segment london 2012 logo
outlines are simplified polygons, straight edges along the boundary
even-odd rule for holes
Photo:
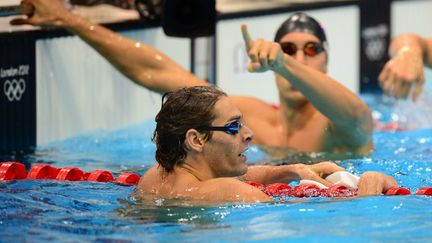
[[[7,98],[10,102],[16,101],[20,101],[26,89],[26,82],[21,78],[17,79],[7,80],[4,82],[3,89],[4,93]]]
[[[365,28],[362,32],[362,38],[364,39],[365,45],[364,52],[369,61],[378,61],[382,59],[386,53],[387,48],[386,45],[386,37],[389,33],[389,29],[388,25],[384,24],[378,24],[378,25]]]

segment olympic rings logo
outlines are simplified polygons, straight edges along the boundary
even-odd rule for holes
[[[376,61],[380,60],[384,56],[386,49],[386,40],[383,38],[374,38],[376,39],[368,40],[367,40],[366,44],[365,53],[369,60],[372,61]]]
[[[20,78],[19,80],[13,79],[12,81],[8,80],[5,81],[3,86],[4,92],[4,93],[10,102],[16,101],[20,101],[26,89],[26,84],[24,80],[25,79]]]
[[[369,61],[377,61],[381,60],[384,56],[386,51],[386,38],[389,32],[389,28],[387,24],[383,23],[363,29],[361,35],[365,42],[364,52]]]

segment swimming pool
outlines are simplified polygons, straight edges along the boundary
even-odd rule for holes
[[[426,241],[432,237],[432,197],[411,195],[405,196],[384,196],[342,199],[320,198],[299,199],[295,198],[278,198],[274,203],[250,204],[229,204],[193,206],[186,200],[137,200],[129,196],[135,188],[109,183],[18,180],[0,183],[0,242],[18,241],[105,242],[144,242],[177,241],[199,242],[206,241],[272,241],[277,240],[336,241]],[[384,124],[398,122],[401,128],[417,129],[406,131],[377,131],[374,135],[376,150],[370,157],[347,159],[338,162],[349,171],[358,174],[370,170],[380,171],[394,176],[400,185],[414,192],[420,187],[432,187],[432,123],[428,119],[429,105],[415,104],[416,112],[412,112],[414,104],[407,102],[394,102],[385,98],[374,96],[362,96],[374,109],[374,116]],[[86,171],[97,169],[109,170],[116,176],[123,171],[131,171],[141,174],[153,164],[155,147],[150,141],[154,125],[152,120],[144,123],[114,131],[96,131],[92,133],[39,147],[35,153],[24,157],[11,157],[28,163],[42,162],[58,167],[76,166]],[[256,146],[248,151],[249,163],[270,161],[274,163],[289,162],[292,158],[273,161]],[[307,161],[324,159],[333,156],[325,153],[296,154],[293,158]]]

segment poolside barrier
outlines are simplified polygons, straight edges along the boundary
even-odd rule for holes
[[[116,180],[110,172],[105,170],[95,170],[92,172],[85,172],[78,168],[72,167],[58,168],[45,164],[34,164],[27,175],[24,164],[17,162],[2,162],[0,165],[0,181],[31,179],[49,179],[65,181],[83,181],[106,182],[112,182],[120,185],[131,186],[138,184],[140,177],[138,174],[127,172],[122,172]]]

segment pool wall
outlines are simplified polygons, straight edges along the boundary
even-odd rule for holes
[[[153,118],[160,107],[160,94],[145,89],[130,81],[115,69],[103,58],[85,43],[75,36],[38,40],[36,44],[37,76],[37,144],[42,144],[66,138],[97,129],[114,129],[137,123]],[[187,39],[165,37],[161,28],[147,28],[149,29],[126,31],[121,34],[138,41],[146,43],[167,53],[177,62],[181,64],[184,68],[189,69],[189,47]]]

